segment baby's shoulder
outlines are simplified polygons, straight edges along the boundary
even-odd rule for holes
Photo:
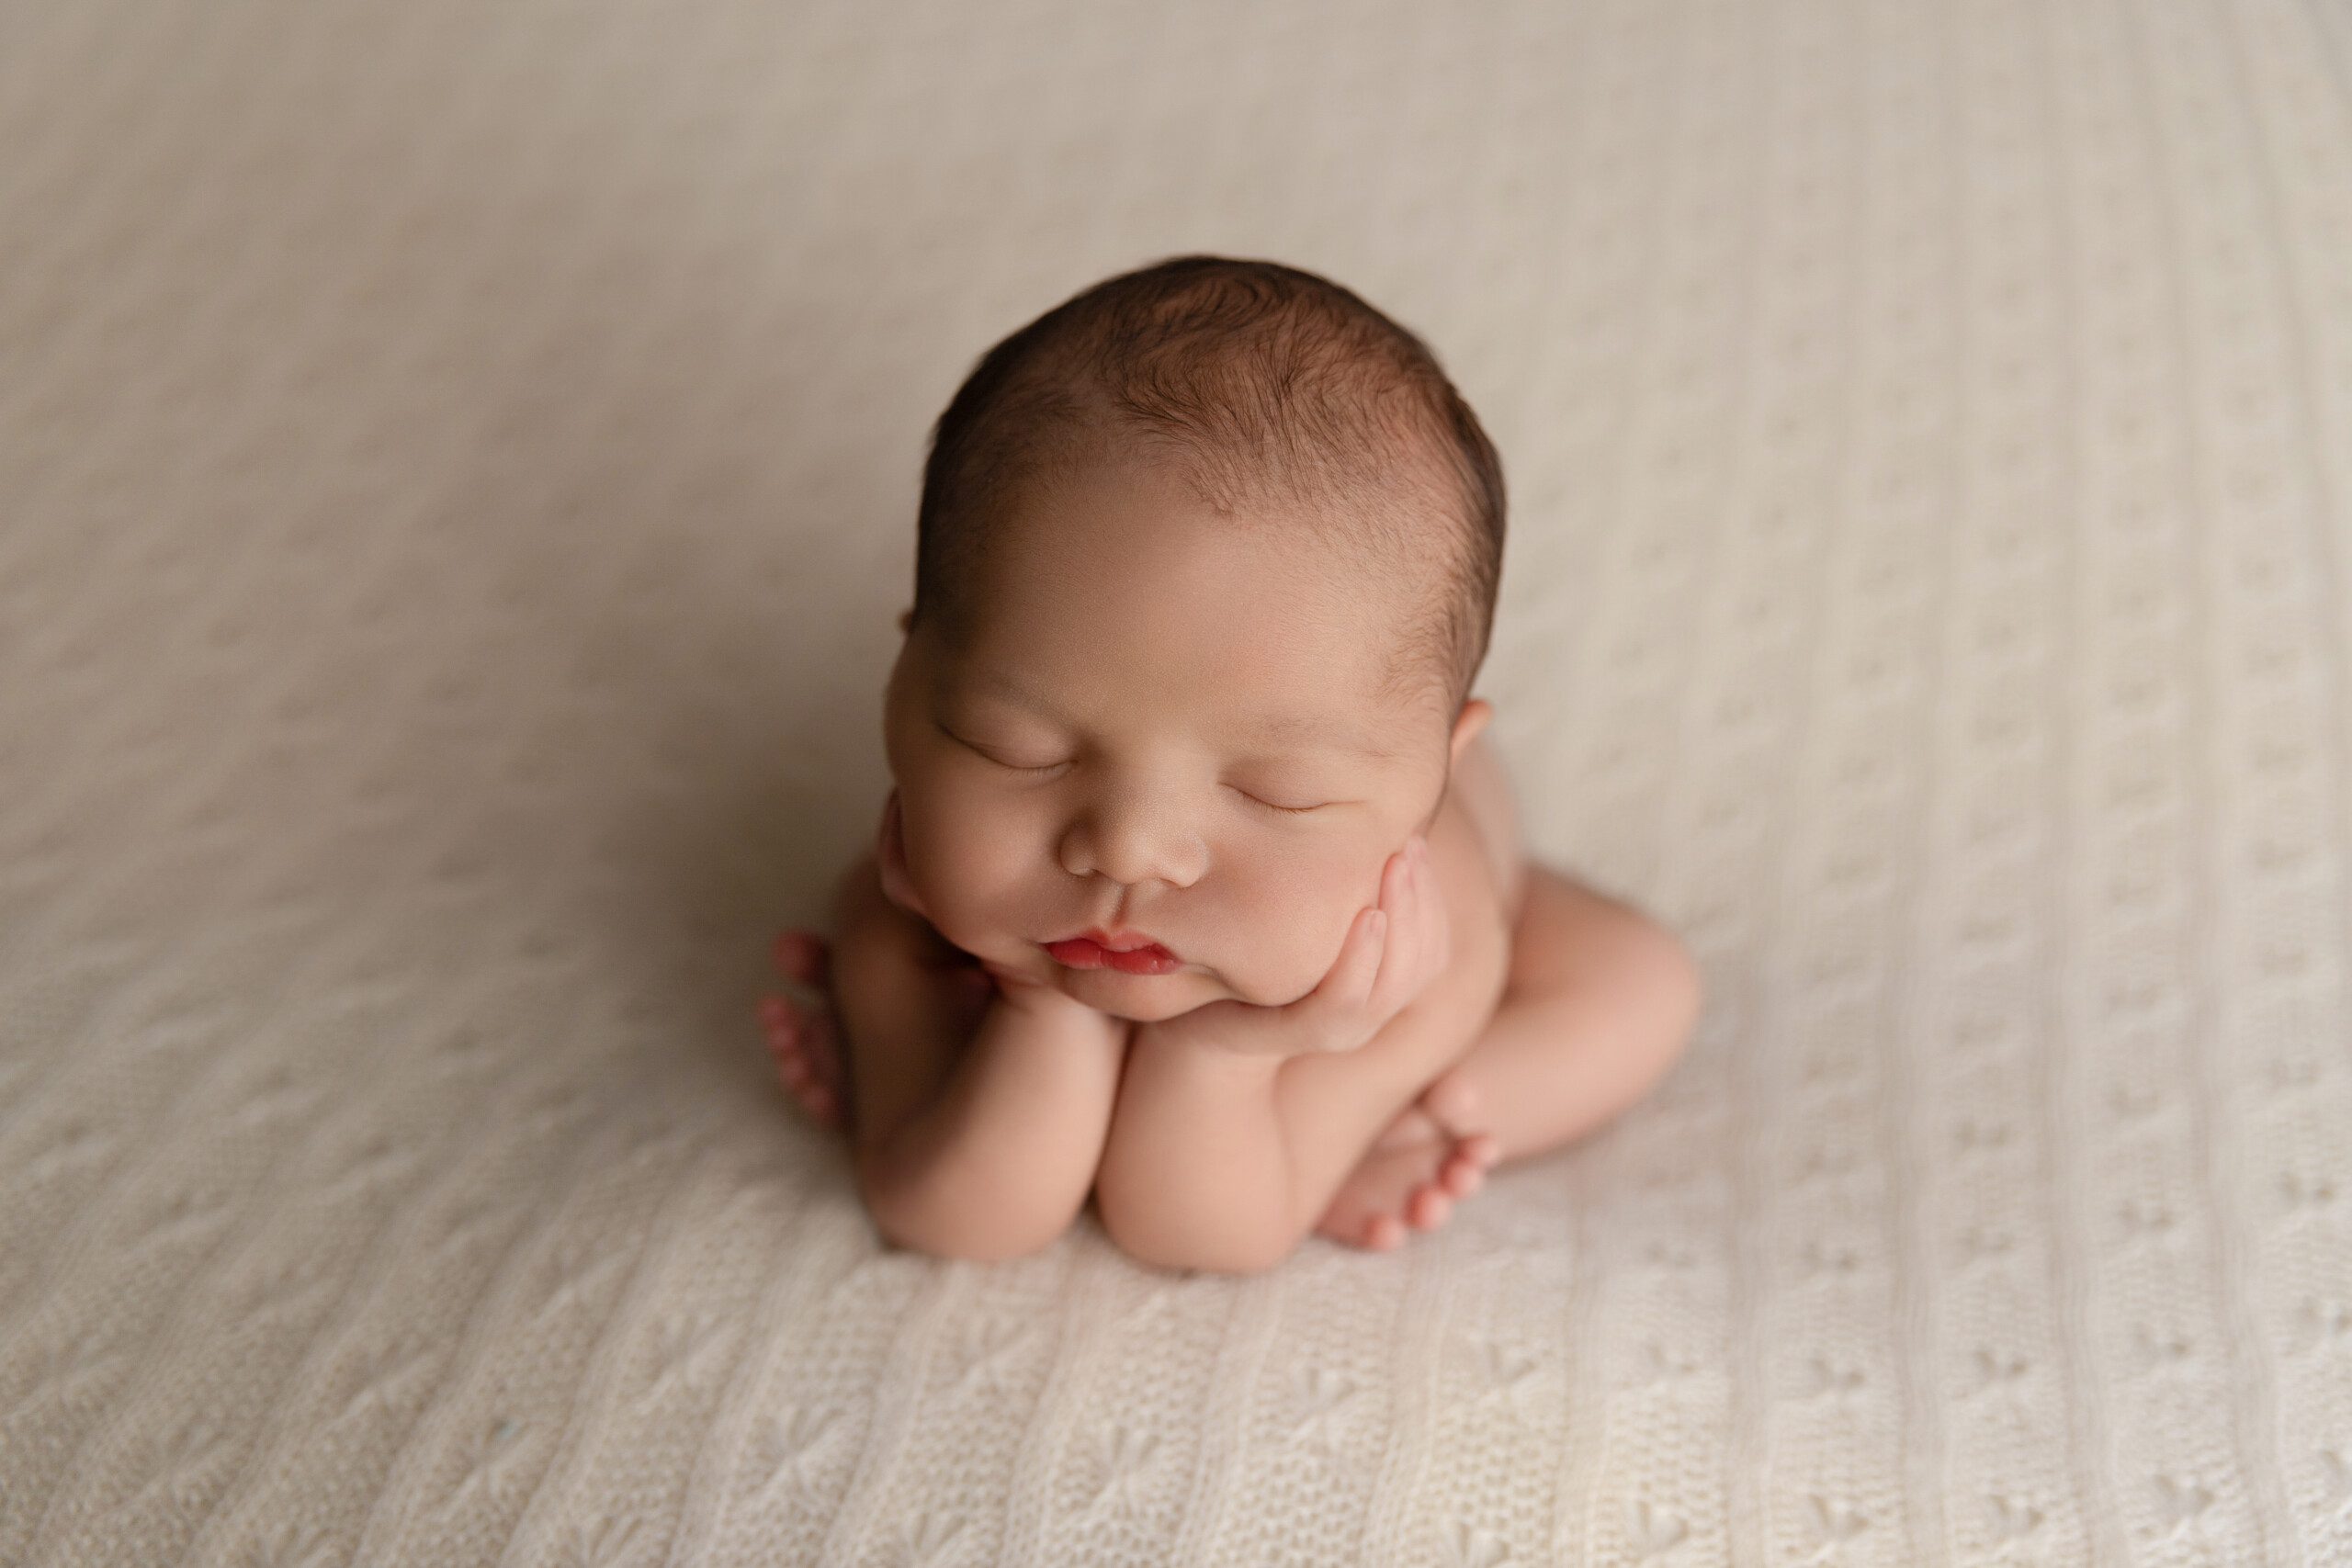
[[[1524,864],[1515,799],[1500,759],[1481,734],[1469,741],[1457,763],[1431,829],[1431,846],[1453,897],[1470,914],[1488,906],[1498,911],[1506,932],[1514,925],[1524,882]]]
[[[1494,863],[1489,841],[1482,835],[1474,814],[1464,806],[1442,807],[1431,826],[1429,840],[1431,867],[1446,906],[1450,957],[1447,977],[1432,988],[1459,1007],[1484,1014],[1496,1005],[1509,973],[1511,928],[1509,884]]]

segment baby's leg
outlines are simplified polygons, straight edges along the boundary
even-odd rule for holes
[[[1703,1006],[1702,973],[1678,939],[1637,910],[1531,861],[1504,997],[1480,1039],[1462,1059],[1439,1076],[1417,1102],[1435,1122],[1456,1134],[1491,1134],[1502,1162],[1525,1158],[1567,1144],[1601,1126],[1640,1100],[1680,1057]]]
[[[775,967],[804,994],[769,994],[759,998],[758,1016],[781,1083],[815,1122],[832,1131],[850,1133],[858,1125],[842,1020],[844,1011],[874,1011],[845,1006],[832,979],[834,946],[815,931],[795,930],[779,933],[771,951]],[[986,1011],[992,989],[984,972],[975,966],[931,976],[910,999],[919,1013],[912,1037],[924,1043],[896,1060],[909,1080],[908,1099],[920,1100],[942,1079],[956,1044],[969,1040]],[[859,966],[854,957],[849,971],[856,974]]]
[[[778,942],[778,966],[803,982],[820,973],[830,982],[840,1026],[819,1037],[802,1021],[797,1042],[779,1048],[779,1070],[811,1111],[827,1121],[845,1091],[859,1192],[882,1235],[898,1245],[944,1257],[995,1259],[1033,1252],[1063,1233],[1086,1199],[1107,1127],[1125,1040],[1125,1026],[1073,1003],[1046,1007],[1034,998],[1000,997],[988,974],[884,896],[868,857],[845,878],[837,909],[840,938],[821,957],[796,932]],[[812,1040],[847,1052],[822,1069]],[[763,1006],[773,1037],[790,1026],[777,1008]],[[837,1086],[831,1095],[811,1089],[823,1069]]]
[[[771,949],[772,959],[779,973],[799,988],[801,994],[764,995],[759,1000],[758,1016],[781,1083],[813,1121],[829,1129],[845,1132],[854,1119],[831,998],[831,946],[814,931],[794,930],[779,933]]]
[[[1397,1211],[1381,1235],[1340,1227],[1334,1200],[1391,1123],[1477,1041],[1507,981],[1510,934],[1499,913],[1456,925],[1448,965],[1367,1043],[1351,1051],[1280,1059],[1234,1053],[1213,1042],[1154,1036],[1140,1029],[1125,1068],[1096,1191],[1105,1228],[1125,1251],[1159,1266],[1245,1272],[1274,1266],[1313,1228],[1360,1246],[1394,1246],[1406,1224],[1435,1224],[1453,1197],[1472,1188],[1493,1149],[1475,1130],[1459,1141],[1445,1134],[1382,1161],[1385,1201]]]

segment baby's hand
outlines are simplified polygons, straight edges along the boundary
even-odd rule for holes
[[[1028,976],[983,959],[979,965],[1001,1004],[1034,1017],[1044,1018],[1059,1014],[1108,1017],[1072,998],[1049,982]]]
[[[1234,1053],[1281,1057],[1355,1050],[1369,1041],[1447,964],[1450,955],[1450,925],[1442,897],[1428,866],[1425,839],[1418,835],[1385,863],[1379,906],[1360,911],[1334,964],[1313,991],[1287,1005],[1262,1008],[1228,998],[1162,1021],[1138,1026],[1135,1043],[1140,1049],[1158,1042],[1184,1045],[1208,1045]]]

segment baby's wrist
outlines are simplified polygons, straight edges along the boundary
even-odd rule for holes
[[[1167,1056],[1198,1064],[1198,1070],[1227,1078],[1263,1079],[1273,1077],[1283,1063],[1297,1053],[1268,1049],[1240,1034],[1202,1030],[1159,1030],[1146,1024],[1136,1031],[1136,1044]]]
[[[1051,986],[1040,984],[1000,984],[995,1008],[1016,1024],[1023,1035],[1060,1041],[1080,1040],[1098,1042],[1115,1049],[1125,1049],[1129,1025],[1072,998]]]

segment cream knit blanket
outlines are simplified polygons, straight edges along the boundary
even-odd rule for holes
[[[2335,0],[1532,0],[1517,5],[629,0],[20,0],[0,9],[0,1562],[14,1564],[1925,1564],[2352,1563],[2352,13]],[[1503,449],[1514,508],[1489,695],[1538,853],[1673,923],[1705,963],[1713,1001],[1690,1054],[1657,1097],[1606,1134],[1494,1181],[1441,1234],[1385,1257],[1318,1244],[1252,1281],[1146,1272],[1088,1229],[1015,1266],[952,1266],[878,1248],[837,1150],[788,1112],[752,1024],[772,932],[808,919],[880,807],[879,688],[910,587],[916,478],[929,421],[985,344],[1087,281],[1189,249],[1276,257],[1332,275],[1428,336]]]

